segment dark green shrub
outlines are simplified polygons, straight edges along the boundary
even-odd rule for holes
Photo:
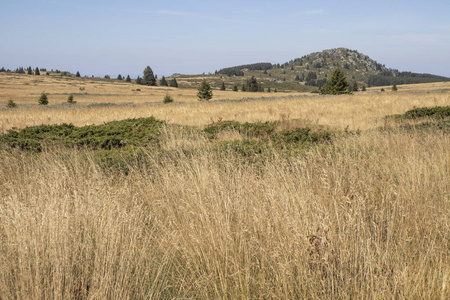
[[[172,103],[174,101],[172,97],[168,94],[167,93],[163,100],[163,103]]]
[[[450,106],[439,106],[435,107],[431,107],[431,108],[427,107],[417,108],[407,111],[404,115],[405,118],[409,119],[413,119],[425,117],[429,117],[440,118],[449,117],[450,115]]]
[[[48,103],[48,99],[47,94],[43,92],[42,94],[41,92],[41,94],[38,101],[39,105],[47,105]]]
[[[79,147],[93,149],[92,150],[122,148],[128,146],[138,146],[157,147],[159,144],[159,129],[164,122],[159,121],[152,117],[148,118],[130,119],[110,122],[100,125],[92,125],[80,127],[76,127],[72,124],[50,125],[44,125],[27,127],[17,132],[10,129],[7,134],[0,135],[0,142],[13,148],[18,148],[25,150],[42,151],[42,149],[54,146],[74,148]]]
[[[241,134],[248,138],[262,138],[267,137],[274,132],[277,128],[278,122],[263,122],[249,123],[247,122],[242,124],[236,121],[219,121],[205,127],[204,131],[209,138],[216,138],[218,133],[222,131],[237,131]]]
[[[17,104],[13,101],[15,100],[10,99],[9,101],[8,99],[7,105],[6,103],[7,108],[13,108],[17,107]]]
[[[77,102],[73,100],[75,99],[74,98],[73,95],[69,95],[67,99],[67,102],[71,104],[75,104]]]

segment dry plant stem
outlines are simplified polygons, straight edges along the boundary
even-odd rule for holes
[[[102,169],[94,162],[92,154],[72,151],[34,155],[18,152],[0,152],[0,293],[4,299],[81,299],[216,298],[239,299],[259,298],[310,299],[398,298],[405,299],[445,299],[449,292],[450,183],[450,138],[442,133],[368,132],[336,141],[334,145],[313,147],[301,156],[281,157],[275,152],[261,164],[250,164],[233,152],[214,153],[205,140],[165,129],[163,148],[173,151],[173,156],[160,156],[151,152],[145,152],[147,167],[133,168],[127,176],[115,171]],[[194,154],[187,156],[179,146],[192,148]]]

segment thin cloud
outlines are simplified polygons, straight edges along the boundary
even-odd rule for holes
[[[141,13],[156,14],[160,15],[177,16],[194,18],[207,20],[211,21],[224,22],[245,23],[253,23],[246,20],[242,20],[232,19],[223,18],[207,15],[203,15],[195,13],[189,12],[180,11],[160,10],[153,10],[149,11],[138,11]]]
[[[437,34],[403,34],[401,35],[394,35],[390,37],[392,39],[405,41],[415,43],[422,43],[433,44],[443,40],[445,38]]]
[[[157,10],[155,11],[150,11],[150,13],[160,14],[165,15],[180,16],[195,17],[199,17],[199,15],[193,13],[187,12],[177,11],[161,10]]]
[[[300,14],[305,15],[321,15],[326,13],[324,12],[326,11],[317,9],[315,10],[309,10],[301,12],[300,13]]]
[[[327,14],[326,11],[319,9],[311,9],[313,10],[308,10],[297,12],[294,13],[289,16],[292,17],[297,17],[311,15],[309,16],[319,15],[323,15]]]

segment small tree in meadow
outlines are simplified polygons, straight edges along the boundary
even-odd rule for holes
[[[394,83],[392,87],[392,91],[397,91],[398,89],[397,85]]]
[[[162,76],[161,80],[160,81],[160,86],[168,86],[168,83],[165,77],[166,76]]]
[[[46,93],[44,91],[40,96],[38,102],[39,105],[47,105],[48,103],[48,98]]]
[[[233,88],[233,91],[237,92],[238,90],[238,88],[236,84],[235,84]]]
[[[40,75],[40,71],[38,67],[36,67],[35,71],[35,75]]]
[[[226,89],[224,82],[222,82],[220,89],[220,90],[225,91]]]
[[[212,92],[211,87],[208,82],[204,79],[201,84],[201,85],[198,90],[197,97],[198,95],[198,100],[203,101],[201,100],[205,100],[207,101],[211,99],[213,95]]]
[[[17,104],[13,101],[15,100],[10,99],[9,101],[8,99],[7,105],[6,103],[7,108],[13,108],[17,107]]]
[[[344,94],[348,93],[347,89],[349,85],[344,75],[342,70],[340,68],[336,68],[333,72],[331,76],[327,79],[327,81],[320,91],[320,94],[331,94],[335,95]]]
[[[169,86],[172,87],[178,88],[178,84],[176,78],[173,78],[171,81],[170,79]]]
[[[163,100],[163,103],[168,104],[166,103],[171,103],[175,100],[167,93]]]
[[[67,101],[67,102],[71,104],[75,104],[77,102],[73,100],[75,99],[74,98],[72,94],[68,96]]]
[[[126,80],[126,82],[131,82],[131,79],[129,75],[127,75]]]
[[[79,74],[79,70],[78,72],[77,70],[76,77],[81,77],[80,72]]]

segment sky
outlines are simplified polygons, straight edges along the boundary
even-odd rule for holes
[[[15,69],[20,66],[36,68],[58,69],[75,73],[79,71],[82,76],[129,75],[133,78],[141,74],[146,66],[150,66],[156,74],[168,76],[174,73],[189,74],[211,73],[225,67],[261,62],[283,63],[310,53],[332,48],[345,47],[365,54],[388,67],[404,71],[450,76],[450,1],[383,0],[373,1],[303,1],[229,0],[225,1],[187,0],[155,1],[131,0],[0,0],[0,67]]]

